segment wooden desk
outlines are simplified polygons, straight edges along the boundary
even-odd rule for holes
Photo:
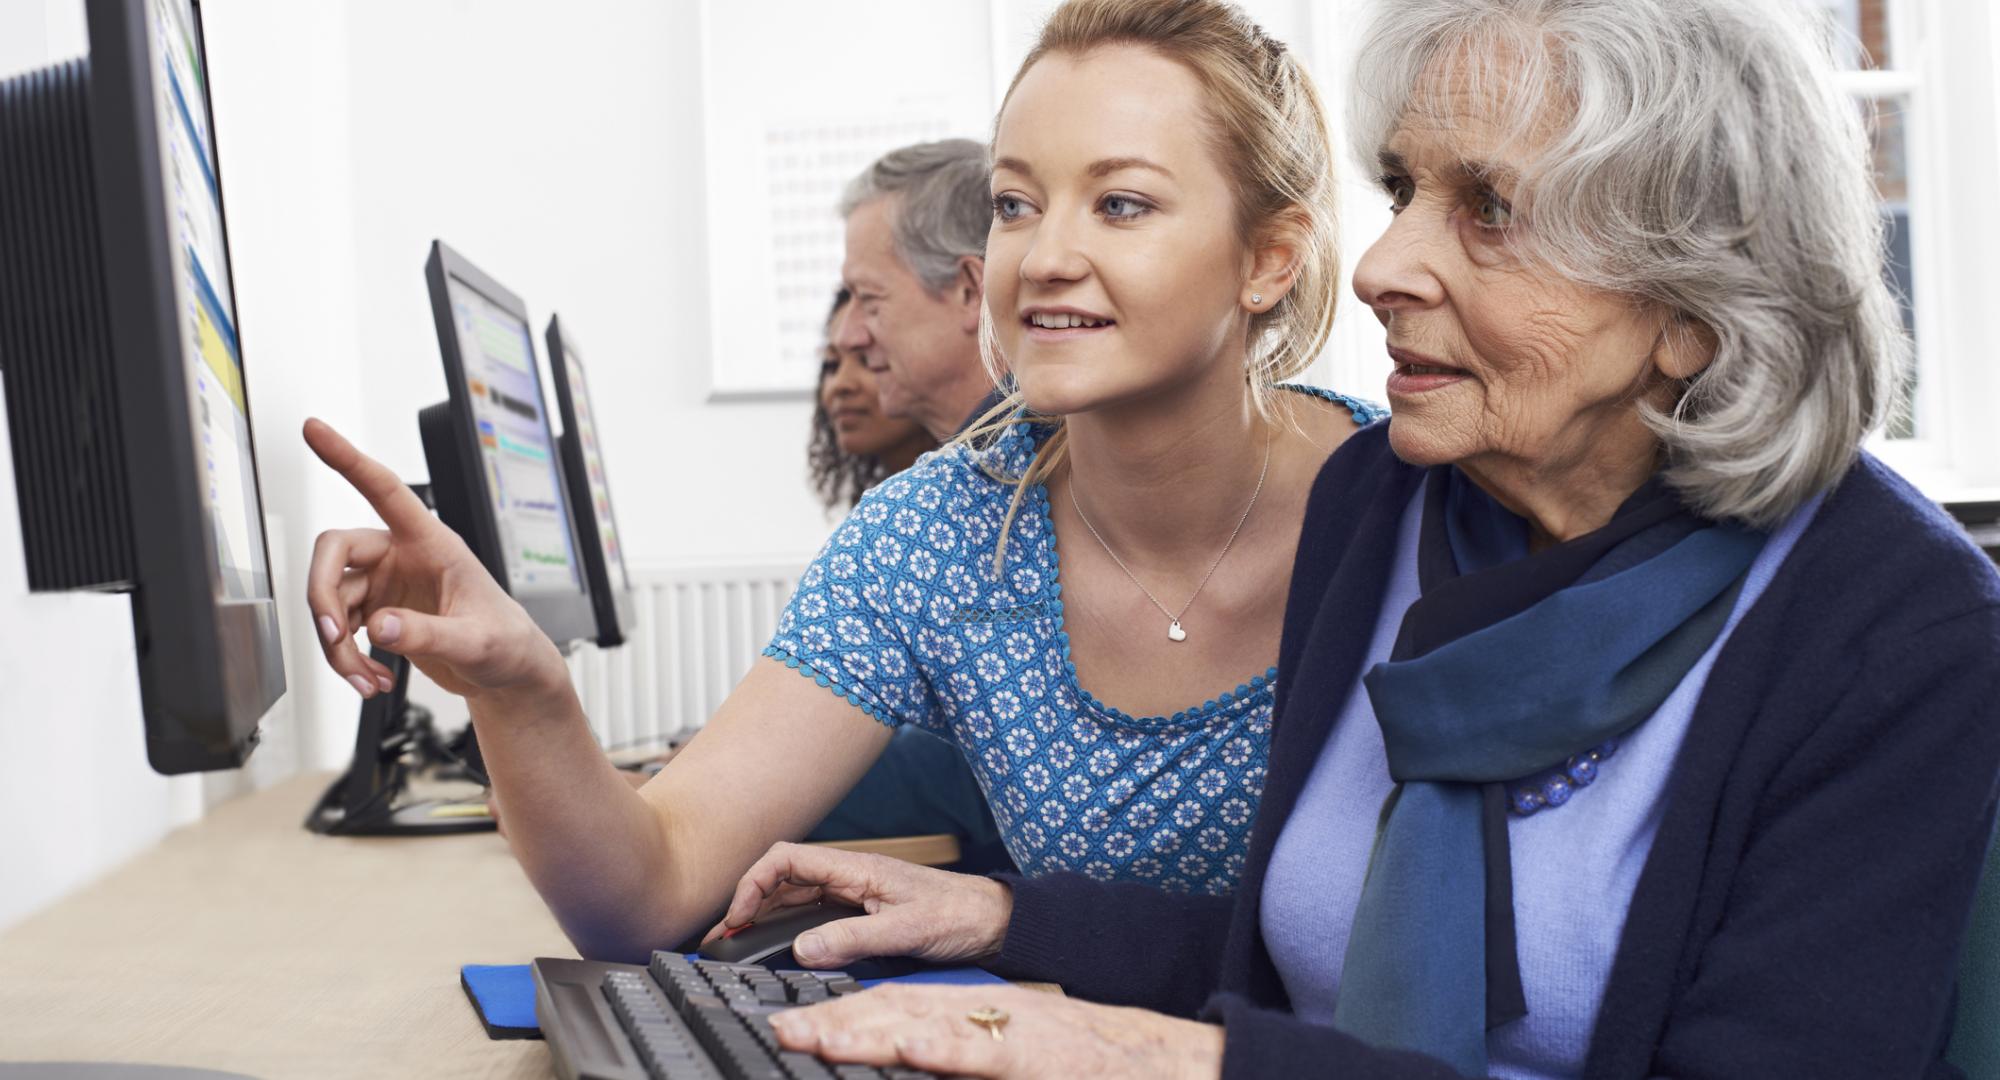
[[[813,842],[818,846],[863,853],[881,854],[926,866],[946,866],[959,861],[962,856],[960,843],[956,837],[949,834],[936,834],[885,838]]]
[[[229,803],[94,884],[0,936],[0,1061],[90,1060],[198,1066],[266,1077],[551,1077],[548,1047],[538,1040],[489,1041],[459,986],[458,968],[463,963],[520,963],[539,955],[574,956],[573,950],[497,834],[407,838],[346,838],[309,835],[299,823],[332,776],[314,774]]]
[[[553,1065],[545,1042],[488,1039],[459,985],[460,965],[525,963],[533,957],[577,955],[497,833],[419,837],[331,837],[309,834],[300,823],[334,774],[307,775],[223,805],[104,878],[0,936],[0,1061],[101,1061],[202,1067],[262,1077],[552,1077]],[[920,861],[950,862],[959,856],[955,837],[939,836],[842,843]]]

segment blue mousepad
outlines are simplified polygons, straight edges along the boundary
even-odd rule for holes
[[[535,1001],[535,989],[530,965],[468,965],[461,967],[461,983],[490,1039],[540,1038]],[[927,968],[910,974],[884,979],[858,980],[865,988],[890,982],[936,985],[971,985],[1004,984],[1005,980],[977,967],[960,966]]]
[[[537,1020],[534,985],[530,965],[468,965],[461,967],[461,984],[491,1039],[533,1039],[542,1037]]]

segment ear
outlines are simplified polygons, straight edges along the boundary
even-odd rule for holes
[[[1239,302],[1250,314],[1261,314],[1274,308],[1295,283],[1302,266],[1307,232],[1306,223],[1296,215],[1287,215],[1260,236],[1249,254],[1249,266]]]
[[[1713,360],[1719,345],[1718,337],[1707,324],[1685,313],[1675,312],[1667,316],[1653,351],[1652,362],[1655,368],[1668,378],[1684,382],[1692,379],[1706,369]]]
[[[976,256],[962,256],[959,262],[958,275],[946,295],[961,309],[961,327],[966,333],[977,335],[979,331],[981,312],[984,306],[983,297],[983,259]]]

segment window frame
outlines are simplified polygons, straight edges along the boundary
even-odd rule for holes
[[[2000,280],[1989,264],[2000,245],[1999,217],[1982,212],[1982,200],[2000,163],[2000,89],[1991,72],[2000,55],[2000,25],[1986,5],[1953,5],[1948,14],[1943,0],[1888,0],[1889,68],[1843,71],[1841,87],[1859,101],[1907,101],[1904,121],[1918,389],[1913,405],[1916,433],[1912,438],[1871,437],[1865,448],[1940,502],[2000,494],[2000,415],[2000,387],[1982,353],[1997,326],[1988,310]]]

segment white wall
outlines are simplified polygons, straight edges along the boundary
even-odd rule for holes
[[[827,527],[803,480],[810,405],[806,400],[709,403],[710,289],[705,243],[712,226],[705,209],[699,37],[692,3],[581,2],[554,6],[534,0],[498,0],[475,5],[369,0],[346,5],[350,71],[348,137],[353,162],[356,358],[366,400],[362,445],[407,477],[426,475],[414,413],[446,395],[422,267],[431,239],[440,237],[526,299],[538,341],[550,312],[560,312],[591,365],[593,397],[629,563],[649,565],[716,559],[802,559],[816,548]],[[440,724],[456,725],[464,708],[421,683],[412,697],[436,709]]]
[[[366,0],[347,5],[353,72],[349,135],[354,162],[356,298],[363,339],[360,368],[368,399],[366,446],[408,476],[424,475],[414,411],[446,396],[421,267],[431,238],[441,237],[528,300],[538,337],[550,311],[560,311],[590,362],[600,427],[630,561],[647,564],[707,557],[789,557],[811,551],[826,527],[802,485],[809,402],[707,404],[708,292],[706,273],[699,52],[691,4],[501,0],[474,5]]]

